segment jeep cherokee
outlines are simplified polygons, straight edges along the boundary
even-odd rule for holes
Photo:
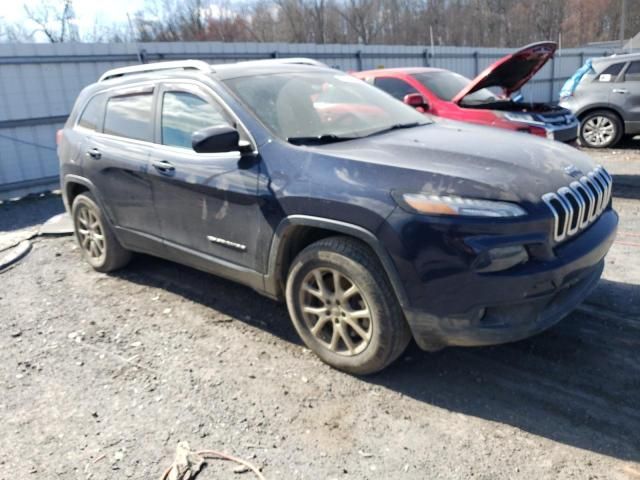
[[[169,62],[113,69],[82,91],[57,142],[65,206],[71,213],[82,255],[97,271],[108,272],[124,266],[135,251],[173,260],[244,284],[274,299],[285,300],[298,335],[324,362],[350,373],[365,374],[380,370],[399,357],[412,337],[426,351],[450,346],[491,345],[525,338],[551,326],[572,310],[597,283],[619,219],[611,206],[612,178],[576,149],[525,134],[429,118],[367,83],[312,61],[289,59],[212,66],[200,61]]]

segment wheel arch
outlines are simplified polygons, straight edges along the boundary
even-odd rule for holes
[[[620,122],[622,129],[622,134],[626,133],[625,132],[625,123],[623,115],[618,109],[609,104],[604,104],[600,105],[591,105],[583,110],[577,113],[576,117],[582,122],[587,115],[596,111],[606,111],[612,113],[617,116]]]
[[[265,290],[267,294],[275,298],[283,299],[284,289],[290,265],[297,254],[309,245],[324,238],[337,235],[343,235],[360,240],[370,248],[379,260],[388,278],[401,306],[407,305],[407,297],[394,264],[389,254],[374,233],[357,225],[325,218],[303,215],[294,215],[284,218],[276,229],[270,249],[268,271],[265,277]]]
[[[95,195],[95,187],[91,181],[83,177],[76,175],[67,175],[64,177],[63,188],[63,198],[66,209],[70,212],[74,200],[80,193],[88,191]]]

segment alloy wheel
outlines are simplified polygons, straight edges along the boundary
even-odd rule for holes
[[[300,288],[299,297],[302,315],[309,330],[318,342],[334,353],[347,356],[354,356],[365,350],[371,341],[373,323],[371,317],[371,311],[362,293],[356,284],[344,274],[334,269],[322,267],[311,270],[304,279]]]
[[[78,209],[77,214],[77,229],[80,245],[89,257],[96,260],[102,258],[105,253],[105,238],[101,223],[96,214],[91,209],[82,204]]]
[[[598,147],[605,146],[612,142],[617,132],[614,123],[608,118],[604,116],[595,116],[586,121],[585,125],[583,127],[583,137],[589,145]]]

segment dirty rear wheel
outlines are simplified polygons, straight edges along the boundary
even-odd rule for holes
[[[356,374],[369,374],[383,369],[402,354],[411,338],[409,329],[388,279],[377,258],[368,246],[357,240],[346,237],[330,237],[310,245],[297,256],[291,267],[287,282],[286,296],[288,308],[295,327],[305,344],[325,362],[338,369]]]
[[[72,207],[72,214],[76,238],[86,261],[96,270],[102,272],[109,272],[120,268],[127,264],[132,254],[121,246],[93,197],[88,191],[79,195],[74,199]]]

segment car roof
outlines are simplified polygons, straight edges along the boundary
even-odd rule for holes
[[[106,88],[129,83],[145,81],[156,81],[169,78],[195,78],[204,75],[221,80],[244,76],[284,73],[328,71],[335,72],[326,65],[315,60],[302,58],[286,58],[279,59],[256,60],[234,63],[212,65],[198,60],[187,60],[134,65],[125,67],[121,67],[109,70],[100,77],[97,84]]]
[[[628,54],[623,54],[617,55],[615,54],[610,56],[604,57],[598,57],[591,59],[595,63],[614,63],[631,61],[636,60],[640,60],[640,53],[632,53]]]
[[[401,67],[399,68],[386,68],[376,69],[358,72],[354,72],[355,75],[360,76],[379,76],[391,74],[394,75],[407,75],[419,73],[426,73],[448,71],[440,68],[426,67]]]
[[[211,75],[215,78],[222,80],[247,76],[262,75],[285,73],[293,73],[316,72],[323,71],[336,73],[338,71],[327,66],[298,64],[279,64],[275,63],[269,64],[265,63],[261,64],[257,62],[244,62],[229,64],[212,65],[212,70]]]

